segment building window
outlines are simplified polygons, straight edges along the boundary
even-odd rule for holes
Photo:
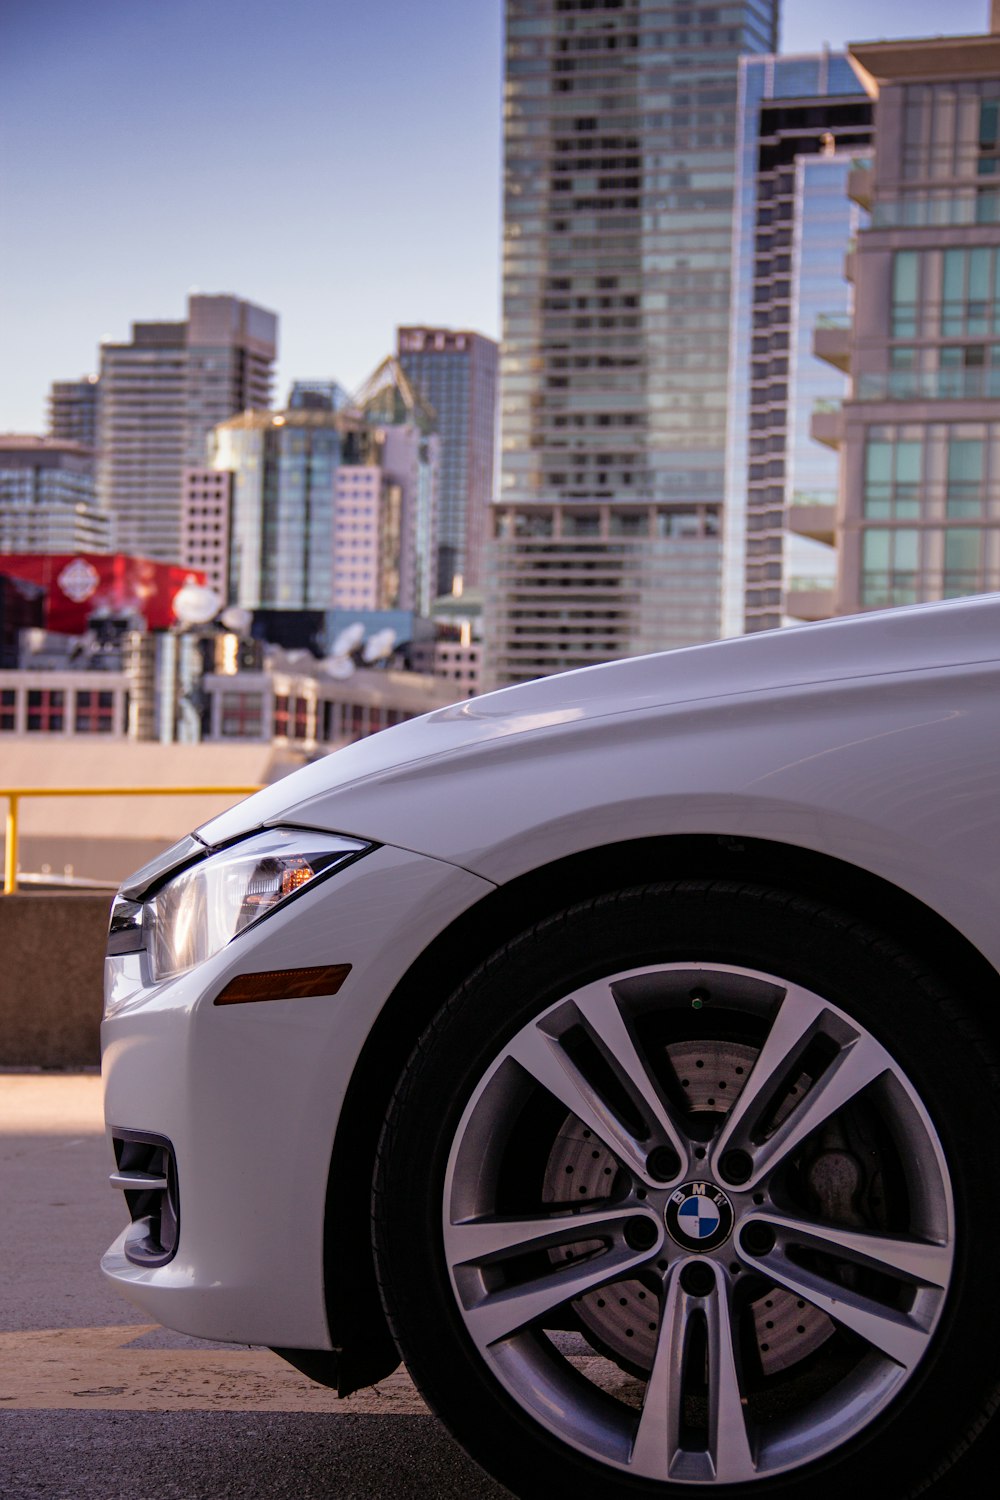
[[[287,737],[289,733],[290,709],[290,699],[288,695],[276,695],[274,702],[273,729],[274,736]]]
[[[983,587],[982,567],[983,557],[983,533],[977,528],[946,528],[944,535],[944,574],[942,582],[942,597],[958,597],[976,593]]]
[[[995,295],[995,277],[1000,268],[1000,258],[995,258],[991,247],[977,247],[972,249],[948,249],[944,251],[943,266],[940,331],[942,336],[985,336],[1000,313],[1000,303]]]
[[[225,737],[257,739],[263,737],[263,695],[259,693],[224,691],[221,696],[220,734]],[[277,711],[275,730],[277,734]]]
[[[892,337],[916,337],[919,275],[919,256],[917,250],[896,251],[893,260],[892,310]]]
[[[273,731],[276,736],[303,740],[309,738],[309,702],[306,697],[287,695],[277,695],[274,701],[274,712]]]
[[[874,519],[915,519],[920,515],[923,460],[923,443],[920,429],[871,428],[868,433],[865,450],[864,515]]]
[[[16,728],[16,689],[3,688],[0,692],[0,731],[13,732]]]
[[[978,517],[982,511],[984,467],[984,442],[973,427],[971,434],[960,427],[950,429],[947,453],[947,480],[946,511],[949,518]]]
[[[863,542],[861,603],[866,607],[873,608],[916,603],[918,598],[918,566],[920,534],[916,529],[894,529],[872,528],[864,531]]]
[[[62,690],[46,689],[31,689],[27,695],[27,728],[28,732],[53,733],[63,732],[64,727],[65,694]]]
[[[80,690],[75,694],[74,728],[77,733],[112,733],[114,726],[114,694],[109,691]]]

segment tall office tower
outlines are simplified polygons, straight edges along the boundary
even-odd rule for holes
[[[183,470],[203,467],[207,461],[206,439],[214,426],[240,411],[267,408],[270,398],[271,373],[276,350],[277,319],[274,315],[234,296],[190,296],[185,322],[133,323],[131,343],[102,345],[98,431],[98,498],[113,517],[117,547],[129,552],[167,561],[179,560]]]
[[[398,485],[401,492],[400,608],[430,617],[437,581],[437,536],[439,504],[440,441],[436,415],[419,388],[411,380],[396,357],[387,356],[352,399],[352,407],[374,428],[380,454],[379,461],[388,480]]]
[[[370,457],[373,441],[357,418],[325,411],[289,410],[282,413],[246,412],[219,425],[213,435],[213,468],[232,472],[232,521],[230,555],[230,601],[247,609],[326,609],[331,607],[333,588],[334,500],[336,474],[341,464],[361,462]]]
[[[57,553],[78,551],[103,552],[110,549],[109,517],[96,506],[94,483],[93,450],[78,443],[34,435],[0,434],[0,553]]]
[[[480,587],[490,502],[493,498],[498,367],[499,351],[495,341],[471,331],[409,326],[397,330],[397,353],[400,365],[435,411],[441,447],[435,592],[439,595],[451,594],[454,588]]]
[[[591,506],[586,525],[602,529],[601,506],[626,502],[695,518],[704,541],[717,522],[723,496],[737,65],[740,54],[775,51],[778,0],[741,0],[725,7],[679,0],[508,0],[505,151],[504,322],[501,368],[501,511],[487,591],[487,677],[498,682],[558,669],[560,632],[569,627],[580,636],[589,617],[599,628],[586,659],[602,660],[600,639],[611,616],[588,597],[579,580],[561,587],[557,567],[542,597],[536,576],[519,584],[510,549],[560,507]],[[668,569],[654,586],[662,592],[660,647],[715,637],[719,628],[719,578],[697,604],[668,605]],[[612,633],[616,652],[643,650],[618,628]],[[677,527],[676,544],[682,555],[689,520]],[[620,588],[637,586],[623,573]]]
[[[97,411],[99,395],[98,376],[90,375],[75,381],[56,381],[51,384],[49,396],[49,435],[58,440],[76,443],[94,449],[97,441]]]
[[[851,191],[870,208],[871,224],[861,232],[849,263],[854,286],[855,322],[843,348],[854,384],[840,411],[816,414],[813,431],[840,448],[841,480],[837,526],[839,560],[835,607],[838,614],[1000,588],[1000,29],[996,7],[992,35],[892,41],[852,46],[848,54],[876,109],[875,164],[852,175]]]
[[[848,385],[842,362],[850,315],[850,288],[844,277],[844,255],[865,214],[847,196],[847,182],[858,153],[869,150],[872,107],[845,55],[826,53],[818,56],[744,58],[740,64],[736,198],[730,338],[729,421],[724,531],[723,634],[732,635],[830,613],[835,570],[834,511],[838,479],[837,455],[811,438],[810,423],[815,402],[841,399]],[[836,370],[813,351],[814,325],[825,350],[841,356]]]

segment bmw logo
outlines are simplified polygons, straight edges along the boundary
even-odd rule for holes
[[[694,1181],[681,1185],[670,1195],[665,1212],[666,1227],[674,1241],[688,1251],[703,1252],[713,1250],[725,1242],[733,1231],[734,1211],[727,1195],[710,1182]]]

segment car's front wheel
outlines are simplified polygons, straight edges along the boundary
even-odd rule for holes
[[[974,1003],[952,993],[897,946],[836,911],[771,889],[688,881],[618,893],[551,917],[491,958],[444,1006],[414,1052],[386,1120],[376,1178],[376,1250],[387,1311],[404,1359],[429,1402],[474,1457],[519,1495],[650,1496],[774,1493],[820,1500],[878,1476],[882,1494],[905,1497],[944,1469],[991,1410],[998,1381],[995,1208],[1000,1179],[995,1059],[976,1025]]]

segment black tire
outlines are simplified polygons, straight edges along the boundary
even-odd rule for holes
[[[402,1356],[423,1395],[473,1458],[517,1495],[666,1500],[689,1495],[839,1498],[852,1483],[901,1500],[938,1482],[989,1420],[1000,1391],[1000,1299],[996,1297],[1000,1119],[997,1057],[974,1010],[891,941],[845,914],[775,889],[693,880],[645,887],[585,902],[539,924],[493,955],[444,1005],[420,1040],[394,1093],[379,1148],[374,1189],[375,1258],[387,1316]],[[578,1190],[602,1220],[583,1241],[562,1234],[520,1254],[474,1248],[466,1220],[525,1219],[571,1215],[562,1176],[592,1157],[601,1176]],[[658,1467],[659,1420],[678,1384],[655,1359],[663,1327],[683,1341],[683,1399],[662,1442],[684,1455]],[[508,1302],[527,1308],[526,1287],[583,1286],[595,1266],[606,1282],[554,1303],[538,1324],[504,1333]],[[536,1081],[548,1038],[584,1084],[580,1116]],[[682,1131],[688,1170],[657,1156],[655,1174],[634,1155],[659,1141],[655,1097]],[[784,1020],[806,1028],[767,1088],[749,1074],[779,1033]],[[608,1066],[616,1014],[629,1018],[621,1052],[655,1079]],[[829,1114],[822,1101],[855,1066],[873,1076]],[[867,1253],[905,1239],[905,1269]],[[585,1104],[604,1102],[614,1123],[599,1137]],[[781,1350],[768,1351],[766,1309],[779,1308]],[[927,1245],[930,1271],[912,1270],[910,1247]],[[747,1151],[712,1155],[722,1130]],[[706,1098],[697,1052],[720,1077]],[[613,1007],[605,981],[640,969],[654,973],[617,982]],[[896,1325],[910,1329],[903,1354],[894,1342]],[[703,1182],[720,1206],[702,1211]],[[811,1276],[815,1299],[796,1295]]]

